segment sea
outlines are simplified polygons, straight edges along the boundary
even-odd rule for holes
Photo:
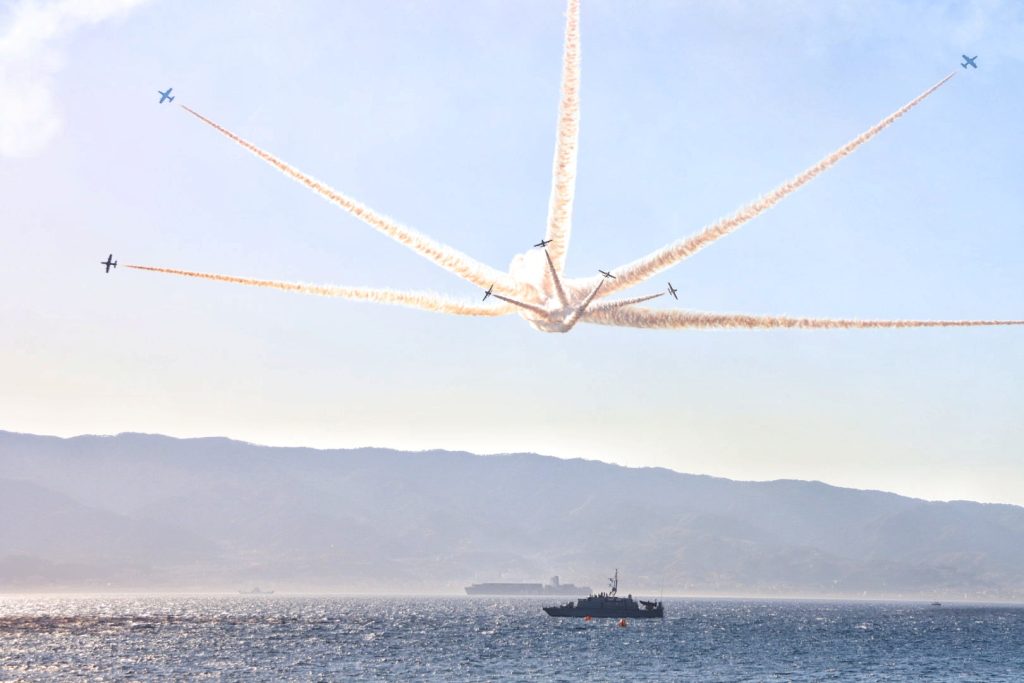
[[[667,599],[665,619],[618,621],[550,618],[540,610],[549,600],[531,598],[274,596],[0,596],[0,681],[136,681],[157,680],[198,681],[718,681],[1024,681],[1024,606],[956,604],[694,599]]]

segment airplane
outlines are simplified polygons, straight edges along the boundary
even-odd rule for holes
[[[977,67],[975,60],[977,59],[977,55],[973,57],[969,57],[965,54],[963,54],[962,57],[965,61],[960,65],[966,69],[969,65],[976,69]]]
[[[599,269],[598,273],[601,273],[603,277],[610,279],[616,279],[614,275],[613,276],[610,272],[604,271]]]
[[[112,255],[111,253],[106,261],[100,263],[106,267],[105,272],[109,274],[111,267],[117,268],[117,262],[112,260]]]
[[[677,291],[671,284],[669,281],[668,286],[668,291],[674,298],[678,300]]]
[[[492,284],[486,292],[485,290],[484,296],[482,300],[486,302],[487,298],[491,296],[494,285],[492,282]]]
[[[535,247],[547,247],[545,246],[553,241],[554,240],[547,239],[549,240],[542,239],[539,243],[532,245]]]
[[[169,88],[165,91],[157,91],[161,96],[159,103],[160,105],[165,101],[169,101],[173,102],[175,98],[170,94],[174,88]]]

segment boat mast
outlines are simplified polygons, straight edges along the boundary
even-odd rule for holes
[[[618,573],[617,567],[614,573],[614,577],[609,579],[610,591],[609,595],[614,597],[617,593]]]

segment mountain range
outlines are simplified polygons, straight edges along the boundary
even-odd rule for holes
[[[470,582],[502,580],[545,580],[556,573],[565,581],[599,587],[616,567],[624,590],[643,594],[803,596],[991,600],[1024,600],[1024,508],[1010,505],[925,501],[882,492],[848,489],[807,481],[742,482],[653,468],[629,468],[588,460],[569,460],[524,453],[486,456],[446,451],[405,452],[379,448],[332,450],[266,447],[220,438],[179,439],[145,434],[60,438],[0,432],[0,591],[99,590],[235,590],[256,585],[283,591],[458,593]]]

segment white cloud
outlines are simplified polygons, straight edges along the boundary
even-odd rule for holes
[[[62,48],[66,40],[77,30],[124,14],[148,0],[53,0],[48,2],[21,0],[10,10],[0,31],[0,156],[17,157],[30,155],[44,147],[60,131],[61,123],[53,95],[54,76],[63,66]]]

